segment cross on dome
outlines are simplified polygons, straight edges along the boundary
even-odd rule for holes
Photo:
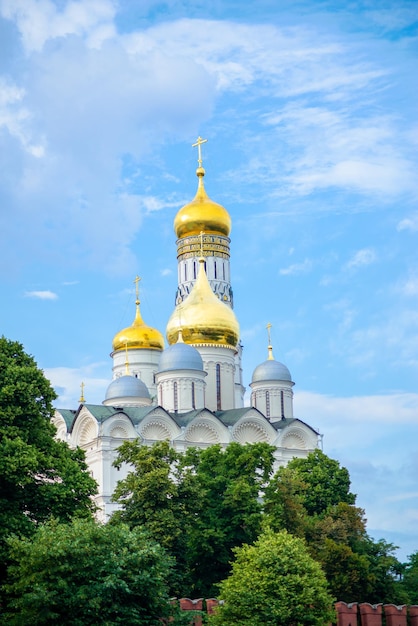
[[[135,283],[136,295],[136,304],[139,304],[139,283],[141,280],[141,278],[137,275],[133,282]]]
[[[196,142],[197,143],[192,144],[192,147],[197,147],[198,149],[198,164],[199,168],[202,167],[202,159],[201,146],[202,144],[207,142],[208,141],[207,139],[203,139],[199,136]]]
[[[272,325],[269,321],[269,323],[267,323],[266,327],[268,335],[268,360],[274,360],[273,351],[273,349],[271,343],[271,331]]]

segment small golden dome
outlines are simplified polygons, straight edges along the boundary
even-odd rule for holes
[[[166,334],[169,344],[176,344],[180,330],[184,342],[188,344],[213,344],[236,347],[239,339],[239,325],[233,310],[227,305],[217,298],[210,286],[204,268],[204,261],[201,257],[199,273],[195,284],[192,290],[185,300],[176,307],[167,325]]]
[[[114,351],[129,349],[149,349],[162,351],[164,348],[164,339],[162,334],[157,330],[145,324],[141,316],[139,305],[139,299],[136,302],[136,314],[135,319],[132,325],[118,332],[114,337],[112,345]]]
[[[212,201],[208,196],[204,187],[203,178],[205,174],[204,168],[200,166],[196,171],[199,181],[197,192],[193,200],[181,208],[176,215],[174,222],[174,230],[178,239],[193,235],[197,235],[201,233],[228,236],[231,230],[231,219],[226,209],[222,206]]]

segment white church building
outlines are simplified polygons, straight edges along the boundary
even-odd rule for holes
[[[134,323],[116,334],[112,343],[113,375],[101,405],[86,404],[82,396],[78,409],[57,409],[54,418],[58,437],[68,442],[71,447],[79,446],[85,451],[87,464],[99,487],[96,500],[105,520],[118,506],[110,500],[117,481],[125,477],[128,468],[116,469],[112,464],[123,441],[139,438],[145,446],[166,439],[176,449],[182,451],[191,446],[204,447],[215,444],[266,442],[274,446],[276,469],[294,457],[305,457],[318,446],[320,434],[293,414],[293,380],[287,367],[274,359],[272,345],[267,345],[267,359],[255,368],[250,384],[251,392],[250,406],[244,406],[245,389],[242,379],[240,329],[233,307],[230,268],[230,242],[231,218],[226,209],[209,198],[205,189],[200,145],[206,141],[199,138],[194,145],[198,147],[198,188],[194,199],[179,210],[173,223],[177,241],[178,284],[175,308],[166,326],[167,348],[160,331],[147,325],[141,317],[137,277]]]

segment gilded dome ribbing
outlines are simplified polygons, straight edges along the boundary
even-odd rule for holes
[[[118,332],[113,339],[113,351],[129,349],[151,349],[160,351],[164,349],[164,339],[162,334],[157,330],[145,324],[141,316],[138,299],[136,302],[136,314],[135,319],[132,325]]]
[[[205,172],[204,167],[198,167],[196,171],[199,181],[197,192],[193,200],[181,208],[177,214],[174,221],[174,229],[178,239],[193,235],[197,235],[201,233],[222,235],[227,237],[231,229],[231,219],[228,212],[223,206],[212,201],[208,196],[204,187],[203,179]]]
[[[236,347],[239,337],[239,325],[233,310],[219,299],[213,292],[208,281],[204,267],[204,260],[200,258],[200,270],[193,289],[184,301],[176,307],[167,325],[166,334],[169,345],[177,342],[179,332],[181,329],[184,342],[188,344],[211,344]]]

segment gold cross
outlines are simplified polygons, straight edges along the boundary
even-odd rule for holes
[[[198,149],[198,163],[199,167],[202,167],[202,161],[201,146],[202,144],[207,142],[208,141],[207,139],[203,139],[199,136],[196,142],[197,143],[192,144],[192,147],[197,147]]]
[[[271,336],[270,331],[272,326],[273,325],[269,322],[266,327],[267,328],[268,336],[268,342],[270,346],[271,344]]]
[[[81,393],[79,402],[82,403],[86,402],[85,401],[84,394],[84,389],[85,385],[83,381],[80,386],[81,388]]]
[[[138,302],[139,298],[139,283],[141,279],[138,275],[137,275],[133,282],[136,284],[136,299]]]

